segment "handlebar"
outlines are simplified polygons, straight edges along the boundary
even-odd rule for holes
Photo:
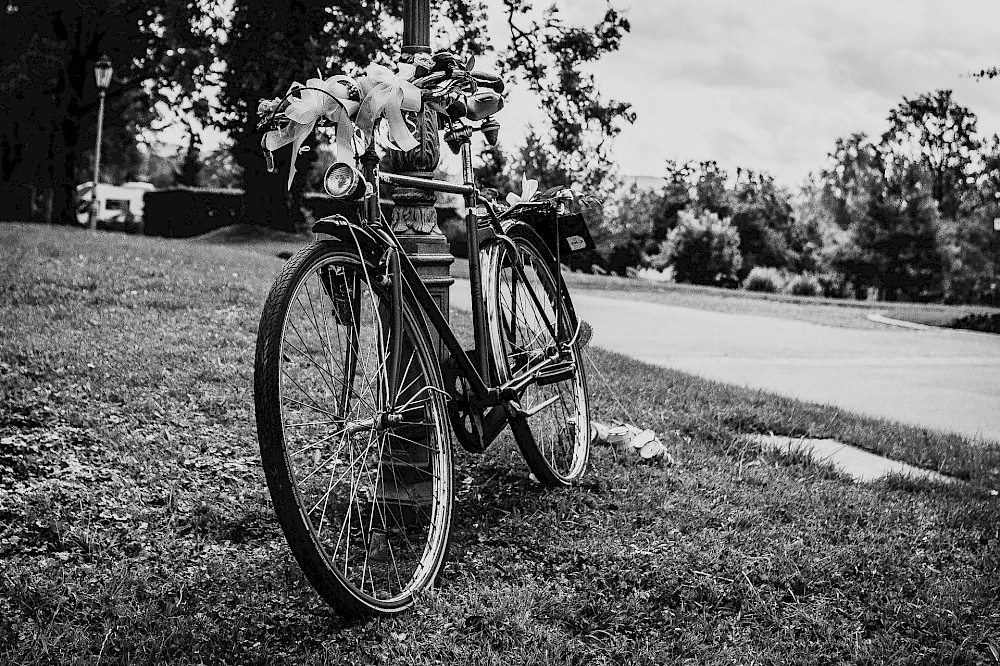
[[[483,87],[491,89],[500,95],[505,89],[505,83],[498,75],[483,71],[474,71],[468,72],[457,68],[435,71],[414,80],[413,84],[422,89],[426,98],[430,90],[436,86],[445,83],[459,85],[466,82],[474,82],[477,87]]]

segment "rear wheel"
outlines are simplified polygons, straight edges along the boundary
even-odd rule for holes
[[[557,284],[553,271],[558,270],[537,234],[527,225],[516,223],[507,227],[507,235],[513,242],[514,249],[504,243],[491,243],[483,253],[484,290],[491,351],[501,383],[523,376],[548,358],[548,364],[519,395],[520,411],[509,418],[512,431],[525,460],[539,481],[550,486],[567,486],[584,474],[589,456],[590,434],[588,394],[582,360],[576,337],[576,318],[564,286]],[[518,260],[523,267],[523,274],[514,268]]]
[[[383,269],[361,258],[352,246],[323,240],[301,250],[284,266],[267,299],[259,328],[255,369],[255,395],[258,435],[267,482],[280,524],[295,556],[310,582],[329,604],[345,616],[393,614],[412,605],[417,595],[432,585],[444,562],[452,520],[453,478],[450,441],[439,367],[418,308],[404,287],[402,331],[394,334],[389,324],[389,289],[380,285]],[[394,335],[401,335],[398,389],[391,389],[388,378]]]

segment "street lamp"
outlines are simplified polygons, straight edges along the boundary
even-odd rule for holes
[[[96,230],[98,211],[97,189],[99,178],[105,96],[113,73],[113,67],[110,59],[105,53],[97,62],[94,68],[96,84],[99,91],[99,103],[93,175],[93,179],[89,212],[89,225],[90,230]]]

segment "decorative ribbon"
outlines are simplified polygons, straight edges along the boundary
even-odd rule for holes
[[[376,121],[383,113],[387,121],[389,138],[396,148],[402,151],[412,150],[420,145],[404,121],[402,111],[415,112],[421,109],[421,90],[410,82],[415,75],[415,66],[408,63],[400,63],[398,75],[382,65],[369,64],[365,76],[359,78],[357,82],[365,96],[357,116],[357,126],[370,141],[373,134]]]
[[[354,143],[355,127],[350,117],[359,111],[360,104],[350,99],[351,91],[361,86],[348,76],[337,75],[324,80],[317,78],[308,80],[304,88],[298,81],[290,86],[289,93],[299,90],[299,97],[292,100],[282,113],[290,121],[283,127],[266,133],[262,141],[263,147],[270,152],[292,142],[292,156],[287,185],[290,190],[296,170],[295,166],[296,158],[305,140],[314,129],[320,117],[325,117],[337,126],[335,142],[338,162],[353,159],[355,152]]]
[[[538,181],[534,179],[528,179],[522,176],[522,186],[520,195],[512,192],[507,194],[506,199],[507,204],[512,207],[518,204],[530,201],[538,191]]]

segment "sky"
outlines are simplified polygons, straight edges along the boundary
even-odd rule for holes
[[[953,99],[978,115],[980,136],[1000,133],[1000,79],[977,81],[964,75],[1000,64],[1000,0],[753,0],[614,0],[614,6],[625,11],[633,27],[619,49],[591,69],[604,96],[631,103],[639,118],[616,138],[613,152],[622,175],[661,176],[666,159],[715,161],[730,171],[739,166],[769,172],[779,183],[793,188],[823,167],[836,139],[860,131],[877,137],[886,129],[888,112],[908,97],[941,89],[953,89]],[[500,118],[504,145],[511,146],[523,137],[527,124],[542,118],[536,102],[522,89],[512,91]],[[594,25],[605,11],[605,0],[557,0],[567,23]],[[490,38],[495,46],[505,45],[506,28],[500,12],[491,11]],[[493,9],[500,6],[499,0],[489,0]]]

